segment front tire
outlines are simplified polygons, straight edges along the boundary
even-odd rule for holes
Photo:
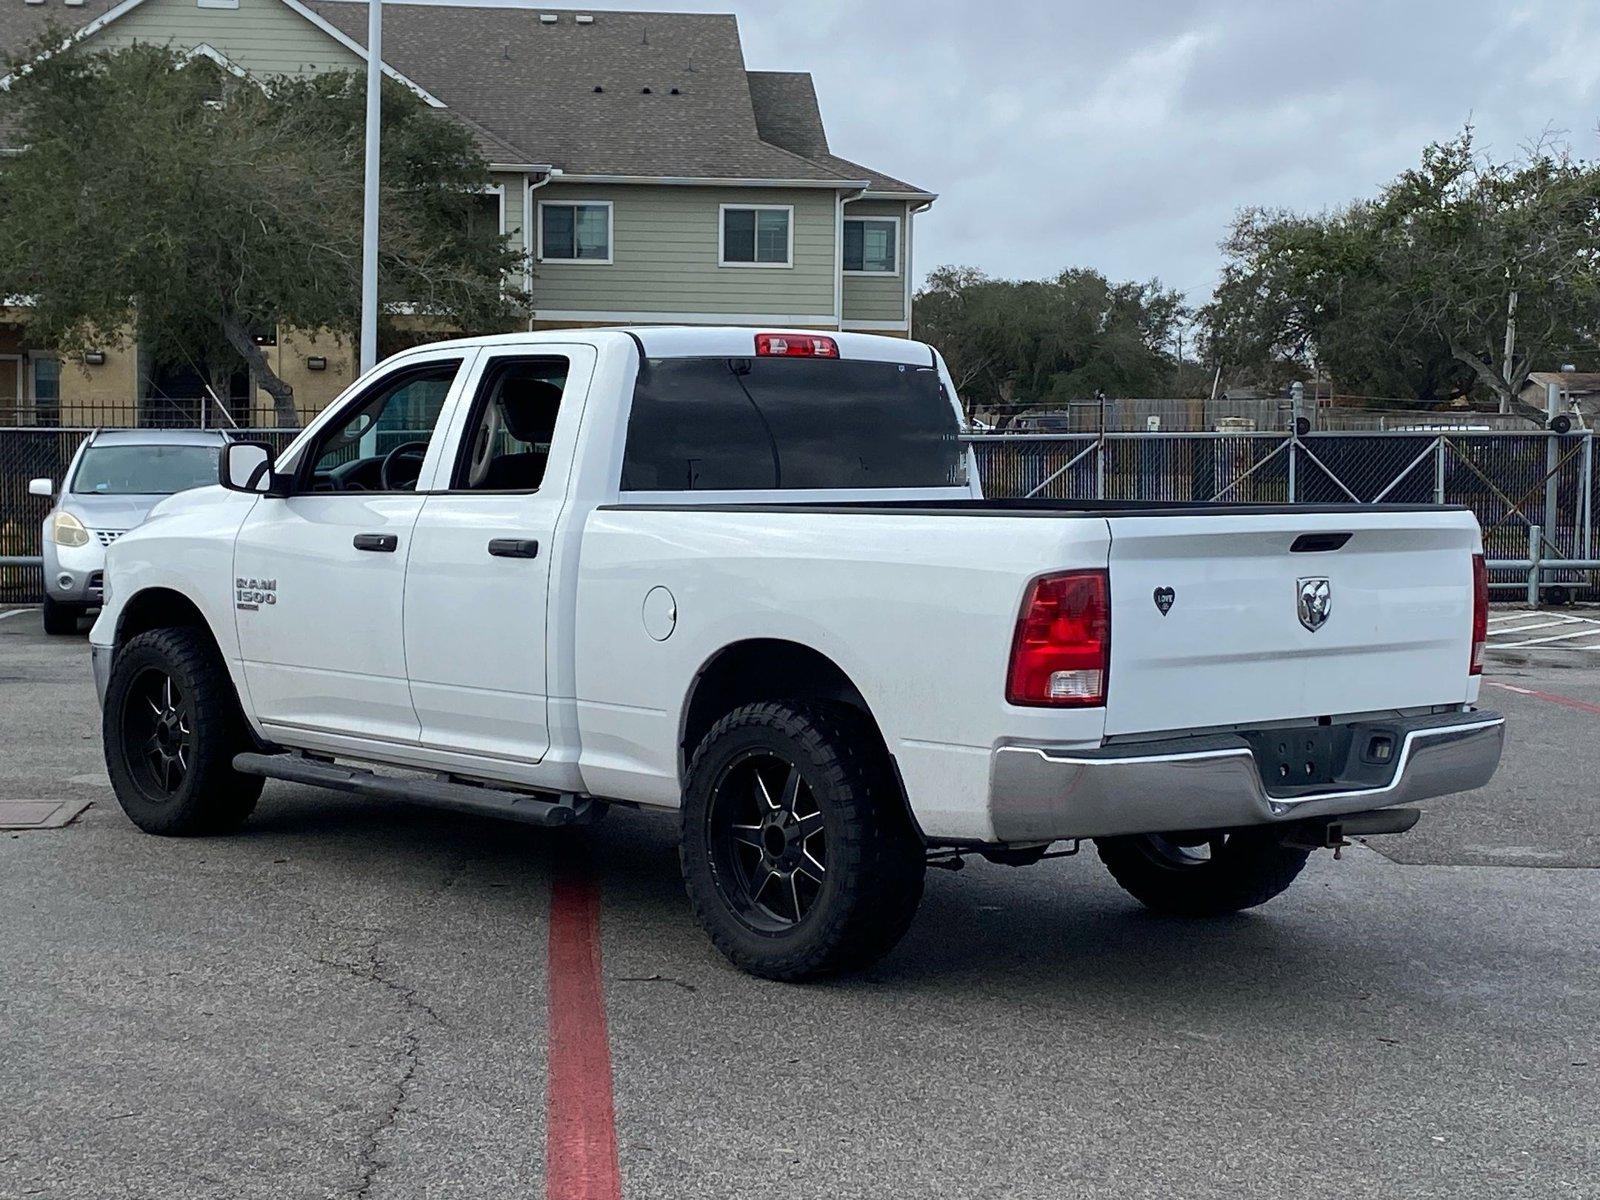
[[[224,664],[206,634],[194,627],[153,630],[134,637],[115,654],[103,712],[103,738],[107,767],[117,798],[128,817],[145,832],[175,837],[231,832],[245,821],[255,806],[264,782],[260,777],[242,775],[232,770],[233,755],[250,748],[248,731]]]
[[[1304,868],[1309,851],[1280,845],[1276,829],[1215,833],[1134,835],[1096,840],[1099,857],[1119,884],[1148,908],[1167,915],[1210,917],[1232,914],[1264,903],[1285,891]]]
[[[680,856],[687,892],[697,918],[718,949],[739,968],[763,978],[799,982],[863,968],[886,954],[907,931],[922,894],[925,850],[908,816],[875,731],[859,712],[838,704],[757,703],[735,709],[711,728],[693,757],[684,804]]]
[[[41,608],[43,627],[45,634],[55,636],[73,635],[77,632],[79,621],[85,611],[84,606],[56,601],[47,596],[43,600]]]

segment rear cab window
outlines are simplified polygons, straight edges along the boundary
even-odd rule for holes
[[[947,488],[967,486],[967,458],[957,415],[933,365],[842,359],[739,357],[646,358],[636,384],[626,438],[621,480],[622,491],[705,491]]]

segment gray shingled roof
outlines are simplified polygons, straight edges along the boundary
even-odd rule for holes
[[[551,163],[569,174],[869,182],[873,190],[925,195],[920,189],[830,153],[809,74],[746,71],[736,21],[732,15],[594,11],[592,23],[577,24],[577,10],[477,7],[398,3],[385,7],[384,58],[389,65],[437,97],[472,130],[482,151],[493,162]],[[78,27],[103,14],[115,0],[87,0],[81,8],[0,0],[0,47],[24,46],[51,17],[66,27]],[[364,46],[367,5],[336,0],[302,0],[314,12]],[[540,22],[541,11],[558,15],[554,24]]]

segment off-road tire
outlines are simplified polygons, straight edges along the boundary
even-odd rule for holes
[[[229,833],[240,827],[253,810],[263,785],[261,777],[242,775],[231,768],[235,754],[252,748],[250,734],[226,668],[210,639],[199,629],[184,627],[153,630],[136,636],[115,653],[103,711],[103,739],[107,768],[116,795],[127,816],[143,831],[171,837]],[[129,706],[149,703],[134,690],[146,688],[159,674],[170,678],[185,707],[189,746],[181,779],[170,792],[163,792],[149,767],[149,743]]]
[[[1197,917],[1212,917],[1230,914],[1261,905],[1285,891],[1305,867],[1309,851],[1279,845],[1277,830],[1230,832],[1207,860],[1187,861],[1160,835],[1137,835],[1096,839],[1097,853],[1118,884],[1147,907],[1163,914]]]
[[[78,624],[85,611],[82,605],[59,602],[45,596],[41,608],[42,620],[44,632],[48,635],[59,636],[77,634]]]
[[[925,848],[911,821],[878,736],[862,713],[842,704],[765,702],[739,707],[716,722],[693,755],[684,800],[680,858],[688,896],[699,923],[726,958],[748,973],[773,980],[802,981],[862,969],[885,955],[907,931],[923,892]],[[742,916],[731,896],[726,863],[720,880],[712,827],[713,795],[723,778],[752,756],[783,758],[801,770],[808,793],[825,824],[826,877],[802,918],[784,930],[758,929]]]

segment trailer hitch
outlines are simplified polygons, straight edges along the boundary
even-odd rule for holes
[[[1390,808],[1297,821],[1285,827],[1279,843],[1286,847],[1309,850],[1332,849],[1337,860],[1342,849],[1351,844],[1348,838],[1404,833],[1416,825],[1421,815],[1420,810],[1409,808]]]

